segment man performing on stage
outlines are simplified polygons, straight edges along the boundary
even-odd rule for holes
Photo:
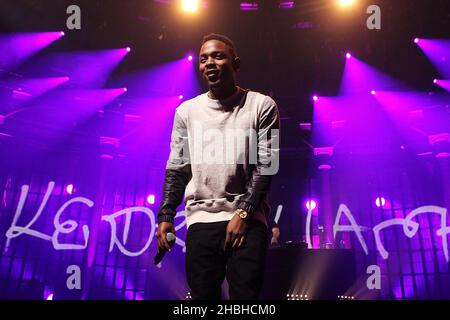
[[[158,214],[158,247],[161,252],[171,250],[166,238],[167,232],[175,233],[173,222],[177,207],[185,196],[187,226],[186,249],[186,272],[193,299],[221,299],[221,286],[226,276],[229,286],[230,299],[257,299],[262,286],[268,239],[267,221],[270,210],[266,197],[269,190],[272,176],[278,171],[279,151],[279,115],[277,105],[270,97],[257,92],[243,89],[236,85],[235,78],[241,62],[229,37],[217,34],[209,34],[203,39],[199,55],[199,70],[208,84],[209,91],[183,103],[176,110],[172,134],[170,155],[166,168],[162,200]]]

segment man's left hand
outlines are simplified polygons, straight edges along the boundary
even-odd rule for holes
[[[244,244],[246,236],[247,229],[248,227],[246,222],[237,215],[235,214],[233,218],[229,222],[227,226],[226,232],[226,236],[224,246],[225,251],[230,244],[233,250],[239,248]]]

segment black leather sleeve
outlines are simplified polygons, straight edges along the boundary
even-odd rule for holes
[[[163,190],[163,194],[162,199],[158,213],[158,223],[165,222],[169,222],[173,223],[174,218],[176,214],[176,209],[182,202],[186,186],[190,179],[189,174],[186,172],[170,169],[166,169]]]
[[[176,111],[174,121],[172,132],[170,148],[171,149],[166,168],[163,188],[162,199],[158,213],[158,223],[165,222],[169,222],[173,223],[174,218],[176,214],[176,208],[182,203],[186,187],[192,176],[190,162],[190,156],[187,133],[185,121],[184,121],[182,116]]]
[[[246,211],[250,216],[257,211],[260,206],[262,202],[266,197],[270,189],[271,181],[273,176],[267,175],[262,175],[258,167],[257,166],[253,173],[251,181],[244,196],[240,198],[238,202],[237,207]]]
[[[280,126],[278,109],[276,104],[271,98],[267,98],[266,104],[258,117],[259,121],[257,129],[257,163],[252,171],[251,177],[247,186],[247,192],[238,200],[237,208],[243,209],[251,215],[260,208],[261,203],[266,197],[270,189],[271,182],[273,175],[278,172],[279,160],[279,130]]]

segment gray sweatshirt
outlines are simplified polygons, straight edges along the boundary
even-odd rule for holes
[[[205,93],[182,103],[176,110],[171,140],[171,150],[166,169],[181,170],[187,172],[192,176],[185,190],[185,208],[187,227],[198,222],[210,222],[227,221],[231,219],[236,208],[237,200],[245,194],[252,175],[252,170],[262,162],[271,164],[266,166],[266,174],[275,174],[278,170],[279,140],[278,130],[279,126],[279,115],[277,106],[273,99],[258,92],[248,91],[238,88],[237,92],[229,98],[221,101],[212,99]],[[254,218],[266,223],[271,208],[265,199],[254,214]]]

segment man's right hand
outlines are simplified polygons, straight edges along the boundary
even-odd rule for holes
[[[167,240],[166,235],[167,237],[167,233],[171,232],[171,233],[175,234],[175,230],[173,224],[174,223],[166,222],[161,222],[158,226],[157,232],[156,235],[158,243],[158,246],[159,250],[164,251],[171,251],[171,247]]]

